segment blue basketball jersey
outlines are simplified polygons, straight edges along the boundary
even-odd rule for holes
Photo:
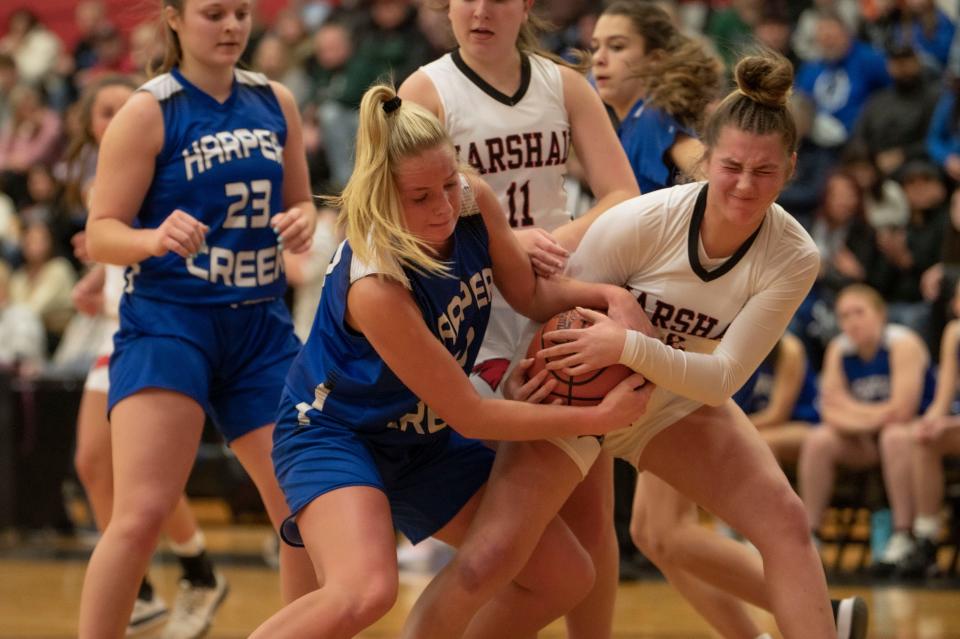
[[[871,360],[864,360],[860,358],[852,344],[842,335],[843,345],[842,365],[851,395],[861,402],[881,402],[890,398],[891,389],[890,351],[892,340],[896,339],[898,333],[909,329],[896,325],[887,325],[884,330],[881,345]],[[924,383],[919,410],[924,411],[932,401],[935,388],[935,379],[932,366],[928,366],[924,374]]]
[[[183,210],[210,227],[204,246],[195,257],[185,259],[173,253],[147,259],[127,269],[127,293],[187,304],[229,304],[282,296],[285,289],[285,274],[276,236],[269,224],[270,218],[283,210],[283,150],[287,134],[286,121],[280,105],[265,75],[236,69],[232,93],[222,104],[189,82],[175,69],[154,79],[139,88],[156,96],[163,114],[164,145],[156,160],[155,175],[136,219],[136,226],[155,229],[176,209]]]
[[[740,390],[733,397],[734,402],[748,415],[765,409],[770,404],[775,378],[775,363],[773,358],[767,357]],[[813,423],[819,423],[819,415],[816,406],[817,392],[815,374],[808,365],[805,369],[802,386],[795,405],[789,419],[793,421],[801,421]]]
[[[397,378],[367,340],[348,326],[346,319],[347,294],[351,284],[361,278],[376,273],[376,269],[357,260],[349,243],[344,241],[340,246],[328,269],[318,310],[309,338],[291,368],[287,378],[287,393],[296,402],[300,426],[329,420],[362,433],[369,439],[392,445],[419,442],[444,431],[447,425]],[[492,285],[492,272],[487,233],[481,214],[462,214],[453,234],[453,251],[449,261],[452,276],[426,275],[405,267],[408,287],[430,330],[457,360],[467,374],[473,367],[489,319]]]
[[[662,109],[645,104],[641,98],[632,108],[627,116],[618,126],[618,135],[643,194],[677,184],[682,175],[668,154],[679,134],[696,137],[694,133],[680,124]]]

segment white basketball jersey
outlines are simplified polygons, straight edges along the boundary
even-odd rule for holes
[[[816,274],[819,262],[816,246],[798,222],[778,205],[771,205],[759,230],[733,256],[717,259],[707,257],[700,240],[699,224],[705,207],[704,183],[694,183],[656,191],[627,201],[612,208],[593,224],[570,263],[569,274],[581,280],[625,284],[637,297],[665,344],[692,353],[712,353],[736,318],[757,336],[747,350],[757,350],[738,359],[757,359],[758,364],[782,332]],[[628,428],[607,435],[604,448],[635,463],[637,454],[653,435],[698,408],[702,404],[658,386],[651,398],[645,416]],[[776,288],[776,296],[745,308],[752,298]]]
[[[569,221],[563,182],[571,141],[570,126],[564,103],[562,79],[555,63],[536,55],[523,55],[521,84],[514,96],[506,96],[489,85],[462,61],[457,50],[421,68],[433,82],[442,103],[445,127],[457,148],[460,159],[475,168],[496,193],[512,227],[519,228],[531,226],[552,230]]]
[[[562,79],[555,63],[537,55],[522,55],[521,86],[513,96],[507,96],[488,84],[463,62],[457,50],[421,68],[434,84],[442,104],[445,127],[458,150],[459,158],[472,166],[494,190],[512,228],[536,227],[552,230],[570,221],[563,183],[571,142],[570,124],[564,102]],[[514,312],[499,293],[495,292],[492,315],[477,363],[497,358],[510,359],[517,350],[519,338],[526,320]]]

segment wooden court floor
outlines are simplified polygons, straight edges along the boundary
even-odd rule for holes
[[[0,638],[60,639],[74,636],[84,567],[91,540],[31,539],[0,541]],[[231,592],[221,608],[209,638],[243,638],[279,605],[277,573],[263,562],[263,548],[270,532],[263,526],[214,525],[205,527],[209,549],[230,583]],[[960,639],[960,591],[949,587],[908,589],[888,586],[849,585],[831,589],[835,597],[856,593],[863,595],[870,605],[872,614],[870,638],[879,639]],[[621,585],[619,590],[614,634],[617,639],[705,639],[716,637],[664,581],[654,578]],[[360,637],[367,639],[384,639],[396,636],[407,611],[428,578],[422,575],[405,575],[396,608]],[[175,591],[178,570],[163,553],[151,567],[151,578],[169,604]],[[771,617],[762,611],[754,611],[761,627],[776,636]],[[566,635],[558,622],[539,635],[545,638],[560,638]]]

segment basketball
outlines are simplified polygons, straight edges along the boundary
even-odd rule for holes
[[[634,372],[628,367],[620,364],[616,364],[578,376],[565,375],[560,371],[549,371],[549,375],[556,379],[557,384],[544,402],[551,402],[559,399],[565,404],[574,406],[595,405],[600,403],[607,393],[623,380]],[[547,359],[536,356],[540,350],[553,344],[545,341],[543,335],[554,330],[584,328],[590,325],[574,310],[568,310],[553,316],[539,329],[530,342],[526,357],[535,359],[527,374],[528,379],[533,377],[545,367]]]

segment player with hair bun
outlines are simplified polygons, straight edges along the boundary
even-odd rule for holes
[[[540,352],[542,356],[557,358],[548,365],[567,374],[579,374],[620,362],[656,384],[646,414],[628,428],[612,431],[601,442],[584,438],[554,442],[583,468],[604,449],[653,474],[743,533],[762,555],[767,597],[783,636],[789,639],[834,639],[837,634],[820,559],[808,532],[804,508],[752,424],[730,399],[776,343],[820,269],[817,248],[802,227],[774,201],[795,167],[798,133],[786,103],[792,84],[792,65],[774,53],[743,58],[736,67],[737,86],[709,116],[704,131],[706,181],[663,189],[619,204],[593,223],[570,262],[569,273],[576,278],[628,287],[648,316],[660,337],[628,329],[604,315],[587,310],[581,312],[594,323],[588,328],[548,333],[561,342]],[[468,535],[461,550],[428,587],[413,610],[405,637],[423,639],[459,636],[446,630],[448,617],[461,617],[468,570],[477,557],[497,557],[480,532]],[[486,513],[504,528],[542,526],[537,513],[511,507],[509,496],[492,494],[507,485],[489,485],[485,499],[500,505],[500,511]],[[862,638],[867,629],[863,610],[842,623],[842,636]],[[539,490],[556,500],[554,485],[565,480],[554,474],[540,486],[524,485],[524,492]]]

